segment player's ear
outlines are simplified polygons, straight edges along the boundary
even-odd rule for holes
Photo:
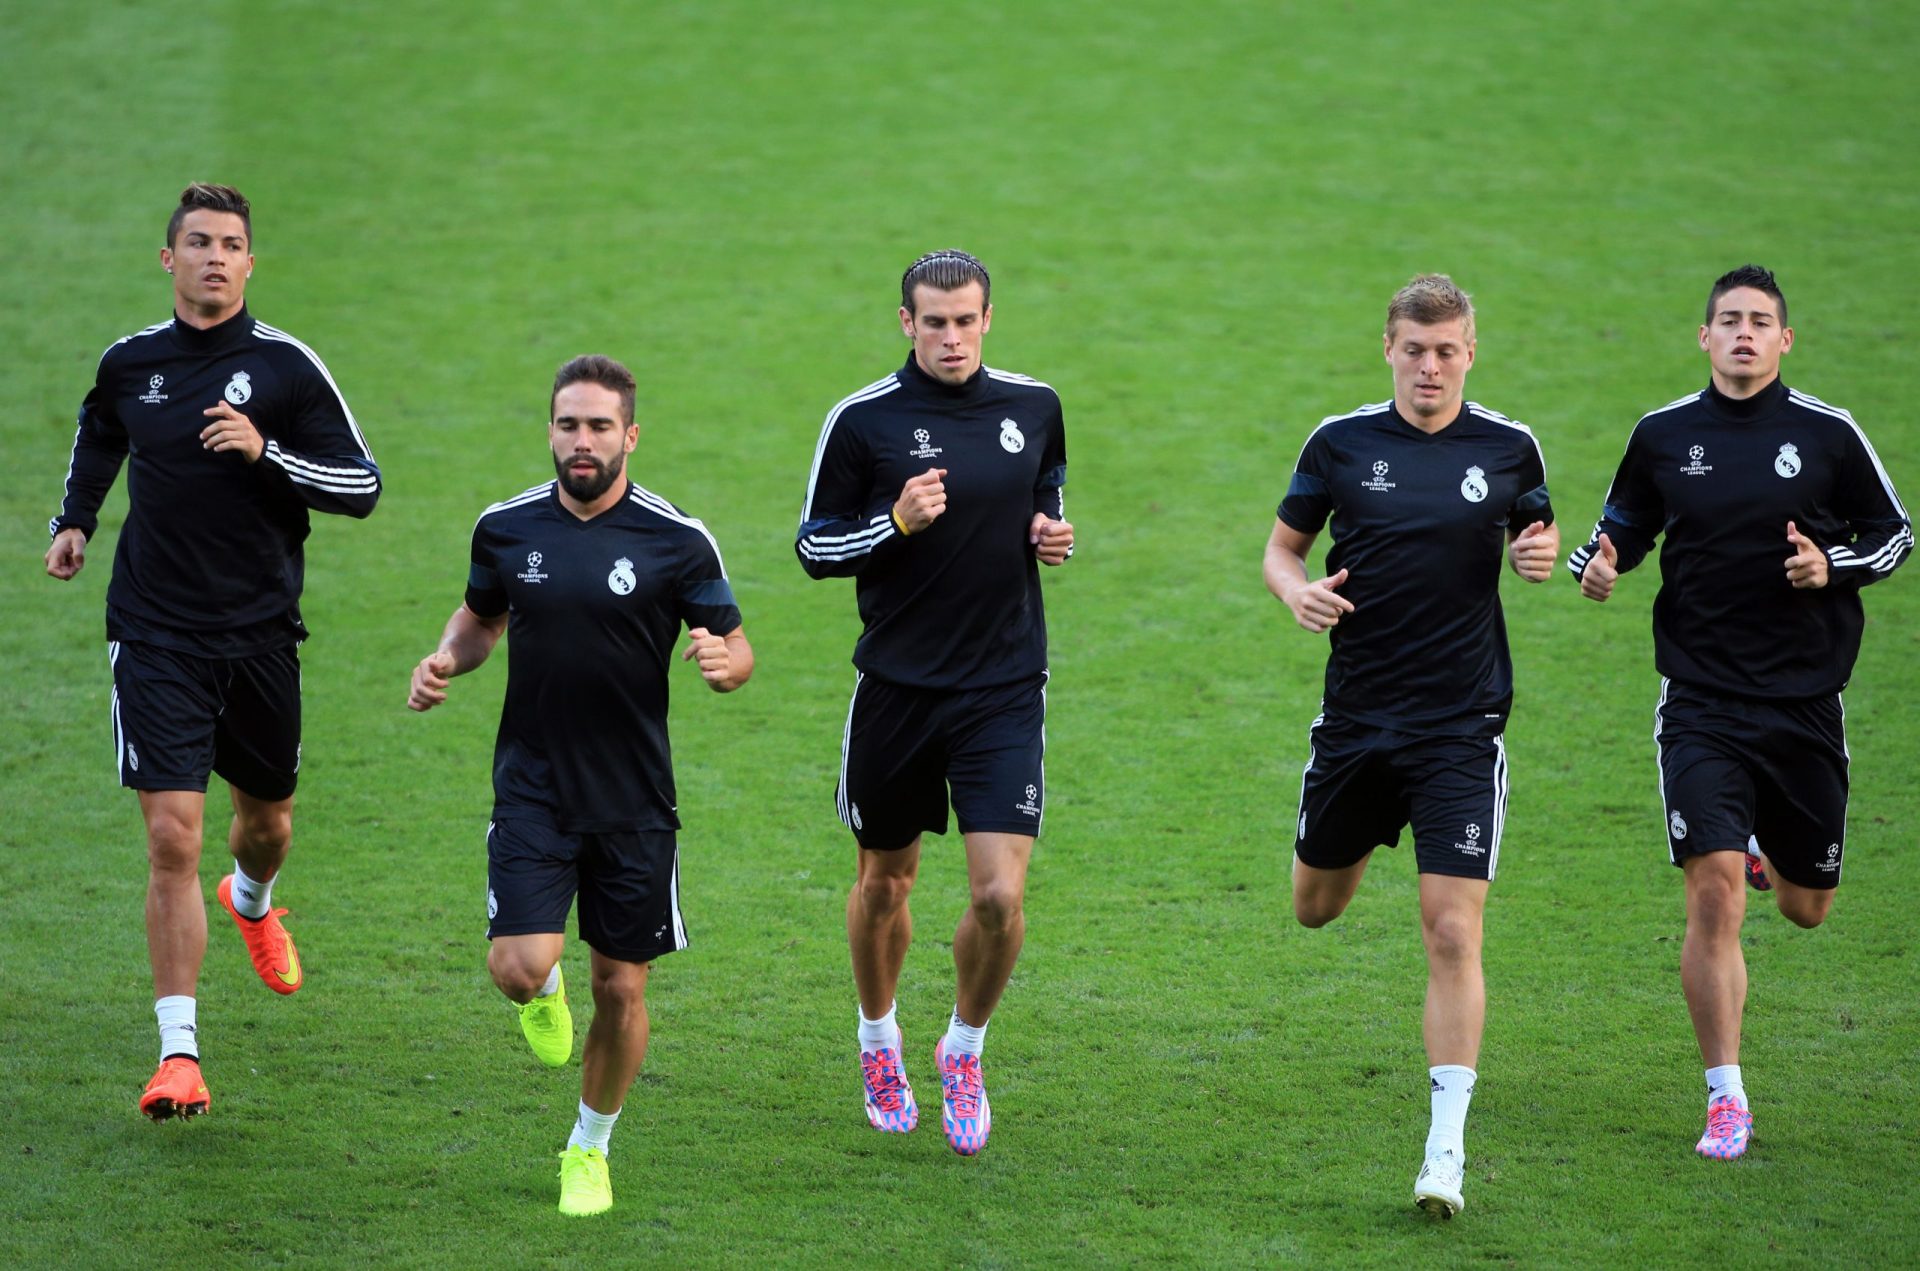
[[[992,307],[990,303],[983,307],[981,325],[981,333],[986,333],[990,328],[992,313]]]
[[[639,434],[639,427],[637,421],[628,424],[625,431],[624,452],[630,454],[636,447]]]
[[[1710,351],[1709,340],[1709,326],[1703,323],[1699,328],[1698,335],[1698,343],[1700,348],[1703,352]]]
[[[168,273],[172,273],[172,259],[173,253],[169,247],[162,247],[159,251],[159,259],[164,268]]]
[[[1783,357],[1786,354],[1791,350],[1794,340],[1794,331],[1790,326],[1782,329],[1782,340],[1781,353]]]
[[[907,338],[912,339],[914,335],[914,315],[906,306],[902,305],[898,312],[902,332]]]

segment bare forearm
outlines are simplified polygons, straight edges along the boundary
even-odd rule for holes
[[[505,614],[487,620],[478,616],[463,603],[451,614],[438,648],[451,656],[454,662],[448,674],[458,676],[474,670],[487,660],[505,628]]]

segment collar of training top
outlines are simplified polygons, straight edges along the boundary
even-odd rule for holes
[[[989,381],[984,364],[968,379],[957,385],[949,385],[927,374],[919,365],[911,351],[898,378],[904,387],[941,400],[970,400],[978,397],[986,391]]]
[[[197,352],[214,351],[235,343],[253,331],[254,321],[244,305],[234,316],[212,327],[203,329],[191,325],[176,313],[171,331],[175,342],[184,349]]]
[[[1734,399],[1725,395],[1711,381],[1701,400],[1716,415],[1729,420],[1739,422],[1751,421],[1765,417],[1786,401],[1788,392],[1782,378],[1777,375],[1773,381],[1759,392],[1746,399]]]

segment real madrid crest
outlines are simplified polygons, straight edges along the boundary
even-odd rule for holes
[[[243,405],[250,400],[252,393],[249,374],[244,371],[236,371],[225,387],[224,394],[226,400],[236,406]]]
[[[1802,462],[1798,455],[1796,446],[1791,443],[1783,443],[1774,461],[1774,468],[1779,477],[1791,479],[1801,471]]]
[[[1002,419],[999,440],[1004,450],[1011,454],[1018,454],[1024,449],[1025,439],[1016,422],[1010,418]]]
[[[633,592],[637,584],[637,580],[632,568],[632,560],[623,557],[617,560],[613,569],[607,577],[608,586],[615,594],[624,596]]]
[[[1477,466],[1470,466],[1460,486],[1460,493],[1470,502],[1477,503],[1482,501],[1487,497],[1489,490],[1483,469]]]

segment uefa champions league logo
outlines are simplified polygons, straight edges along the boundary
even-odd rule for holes
[[[1798,475],[1802,467],[1802,462],[1798,456],[1797,447],[1791,443],[1783,443],[1774,461],[1774,469],[1780,477],[1790,479]]]
[[[1712,471],[1712,466],[1703,463],[1705,452],[1703,445],[1695,444],[1690,446],[1687,453],[1689,462],[1681,467],[1680,471],[1685,475],[1692,476],[1702,475]]]
[[[1390,469],[1388,464],[1385,460],[1375,462],[1372,466],[1373,475],[1377,478],[1384,478]]]
[[[1386,460],[1375,460],[1371,466],[1372,479],[1361,482],[1361,488],[1376,492],[1385,492],[1395,488],[1396,483],[1384,480],[1391,468]]]

